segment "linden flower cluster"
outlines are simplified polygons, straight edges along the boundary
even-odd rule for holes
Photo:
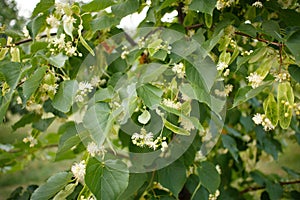
[[[235,1],[236,0],[218,0],[216,6],[217,9],[220,10],[226,7],[230,7]]]
[[[229,84],[227,84],[226,86],[225,84],[224,91],[220,91],[219,89],[215,89],[215,91],[214,91],[216,95],[221,96],[219,97],[224,97],[229,96],[229,93],[232,92],[233,88],[233,85]]]
[[[39,142],[31,135],[29,135],[29,136],[24,138],[23,141],[24,143],[28,143],[29,141],[30,145],[28,146],[33,147]]]
[[[260,86],[263,80],[263,77],[259,75],[255,72],[253,73],[249,73],[251,74],[247,77],[246,77],[248,80],[252,88],[256,88]]]
[[[52,48],[50,50],[53,54],[56,51],[65,51],[66,55],[71,56],[82,56],[82,54],[81,53],[77,53],[77,47],[75,46],[73,46],[72,41],[69,41],[65,42],[66,35],[63,33],[59,35],[61,36],[54,37],[51,42],[56,49]]]
[[[263,6],[262,2],[258,1],[257,1],[253,3],[252,6],[260,8],[264,7]]]
[[[154,136],[152,132],[147,133],[147,131],[143,128],[142,127],[140,133],[134,133],[131,138],[132,142],[137,146],[141,147],[145,147],[146,146],[155,150],[160,146],[163,153],[168,147],[168,145],[166,141],[166,137],[157,137],[154,141]]]
[[[260,123],[263,127],[265,131],[269,131],[274,129],[275,128],[273,124],[271,122],[269,118],[267,118],[265,114],[256,113],[252,119],[253,120],[255,124],[260,125]]]
[[[78,102],[82,102],[84,101],[84,97],[88,95],[87,94],[93,90],[93,86],[88,82],[87,81],[83,81],[79,83],[79,86],[77,91],[77,95],[75,97],[75,101]]]
[[[87,150],[89,154],[93,157],[95,157],[97,155],[101,155],[102,157],[103,158],[105,154],[108,151],[106,151],[104,146],[99,146],[94,142],[90,142],[89,144],[88,142]]]
[[[182,106],[183,105],[179,102],[176,102],[170,99],[163,99],[162,104],[170,108],[175,108],[173,109],[180,110]]]
[[[289,73],[283,72],[284,73],[280,73],[275,75],[274,74],[275,80],[276,81],[280,82],[289,81],[290,77]]]
[[[71,168],[71,172],[72,172],[76,180],[82,183],[84,182],[84,180],[86,169],[86,164],[84,160],[83,160],[79,163],[74,163]]]
[[[213,194],[209,194],[209,198],[207,199],[212,200],[217,200],[218,196],[220,195],[220,191],[219,190],[215,190],[217,191]]]
[[[185,67],[183,63],[181,61],[179,64],[175,64],[173,68],[172,69],[173,72],[176,73],[177,77],[180,78],[184,78],[185,74]]]

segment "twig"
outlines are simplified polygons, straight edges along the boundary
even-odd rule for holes
[[[242,194],[249,192],[260,190],[267,188],[264,186],[258,186],[256,187],[250,187],[245,189],[240,192]],[[278,183],[282,186],[287,185],[297,184],[300,184],[300,180],[293,180],[295,181],[280,182]]]
[[[185,29],[188,30],[195,28],[198,28],[203,26],[203,24],[193,24],[195,25],[186,26]]]
[[[178,16],[178,20],[180,24],[183,24],[185,16],[186,16],[182,9],[183,9],[184,5],[183,2],[180,2],[177,8]]]
[[[21,40],[13,44],[15,46],[16,46],[26,43],[31,42],[34,40],[32,38],[28,38],[28,39]],[[58,34],[56,33],[50,33],[50,36],[54,36]],[[39,37],[44,38],[48,36],[49,35],[43,35]],[[12,47],[10,46],[5,46],[8,47]]]
[[[253,37],[247,34],[242,32],[236,31],[235,34],[238,35],[244,36],[247,37],[254,39],[258,39],[256,40],[263,42],[267,44],[271,44],[276,46],[280,48],[281,46],[282,48],[283,44],[278,42],[274,42],[258,37],[260,36],[254,37]]]

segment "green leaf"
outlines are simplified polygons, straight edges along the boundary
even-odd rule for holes
[[[243,24],[245,23],[241,24],[238,28],[239,31],[243,33],[247,34],[253,37],[254,38],[256,37],[257,31],[255,27],[252,26],[254,25],[248,24]]]
[[[158,180],[159,183],[164,187],[168,188],[177,199],[179,193],[182,189],[184,185],[187,178],[186,175],[186,169],[183,163],[179,161],[175,161],[170,165],[162,169],[157,172]]]
[[[13,125],[12,128],[13,130],[17,130],[19,128],[23,127],[28,124],[33,123],[39,120],[41,116],[35,113],[29,113],[27,114],[22,116],[22,118]]]
[[[78,145],[81,141],[81,140],[78,134],[76,133],[78,132],[76,126],[74,122],[69,122],[64,124],[59,128],[58,133],[61,134],[62,134],[59,141],[58,148],[57,153],[56,151],[56,156],[55,160],[59,160],[61,156],[72,149],[73,147]]]
[[[73,100],[75,96],[77,91],[78,85],[77,81],[73,80],[67,80],[60,83],[58,91],[54,97],[52,104],[54,108],[60,111],[65,113],[69,111],[73,103]]]
[[[163,65],[156,63],[152,63],[148,64],[142,65],[142,67],[140,71],[140,75],[139,80],[141,83],[148,83],[154,81],[156,81],[160,76],[168,67],[167,65]]]
[[[283,191],[283,190],[282,186],[278,183],[274,183],[270,181],[267,181],[266,186],[266,190],[268,193],[270,197],[270,199],[282,199]]]
[[[33,54],[40,50],[45,50],[47,47],[49,43],[48,42],[44,42],[36,41],[35,42],[31,44],[30,48],[30,52]]]
[[[114,119],[113,118],[109,105],[107,103],[99,102],[89,108],[86,112],[83,119],[83,123],[84,127],[88,130],[94,140],[98,145],[102,145],[106,137],[106,136],[110,130]]]
[[[263,61],[255,72],[262,77],[263,80],[269,73],[271,68],[276,68],[279,64],[276,59],[276,57],[271,57]]]
[[[106,8],[115,4],[116,3],[112,0],[94,0],[87,4],[85,4],[81,7],[83,11],[90,12],[94,12],[102,10]]]
[[[39,13],[43,13],[48,10],[53,6],[54,6],[55,2],[55,0],[39,0],[41,1],[37,4],[32,13],[32,17],[34,17],[38,15]]]
[[[222,137],[221,135],[222,141],[224,148],[228,149],[231,154],[236,162],[239,162],[238,159],[239,150],[237,149],[237,145],[235,140],[230,136],[228,135],[224,135],[223,133]]]
[[[281,128],[286,129],[289,127],[292,117],[293,113],[292,107],[294,103],[294,95],[293,90],[289,82],[283,82],[278,84],[277,94],[277,98],[279,111],[279,123],[281,127]]]
[[[110,84],[108,87],[104,88],[99,88],[99,90],[97,90],[97,91],[94,95],[95,102],[97,102],[104,101],[104,102],[109,100],[113,98],[114,94],[114,90],[112,86],[111,88]]]
[[[289,65],[288,70],[291,77],[299,83],[300,83],[300,67],[296,65]]]
[[[264,90],[264,89],[272,84],[271,80],[270,82],[267,82],[256,88],[252,89],[252,87],[251,86],[247,86],[242,88],[239,88],[234,98],[234,103],[232,107],[235,107],[245,102],[254,97]]]
[[[47,66],[42,66],[44,67],[39,67],[34,73],[34,74],[27,79],[24,83],[23,88],[23,94],[26,101],[30,98],[33,93],[37,90],[40,85],[40,83],[44,76],[46,72],[47,68]]]
[[[10,89],[8,93],[3,97],[0,107],[0,123],[4,122],[2,121],[5,115],[10,103],[12,96],[17,85],[20,79],[21,75],[21,67],[20,63],[8,62],[5,63],[1,63],[0,68],[0,73],[3,77],[4,75],[5,80],[10,87]]]
[[[62,53],[60,53],[54,56],[50,56],[52,57],[48,58],[49,63],[54,66],[60,68],[62,68],[64,65],[66,60],[68,60],[68,56],[67,56]]]
[[[298,31],[296,32],[290,36],[287,40],[286,45],[291,52],[295,57],[297,64],[300,65],[300,31]]]
[[[101,162],[94,158],[90,158],[88,162],[86,169],[85,182],[87,186],[97,199],[109,200],[118,199],[119,196],[124,192],[128,185],[129,179],[129,172],[126,165],[120,160],[108,160],[104,162]]]
[[[140,98],[142,98],[143,101],[146,106],[152,109],[153,108],[157,106],[161,101],[161,97],[163,93],[163,91],[159,88],[150,84],[145,84],[137,88],[137,93]]]
[[[42,132],[47,130],[47,129],[52,123],[55,119],[55,117],[50,117],[52,118],[40,119],[32,124],[32,127],[40,131],[42,131]]]
[[[34,191],[34,192],[31,198],[32,200],[49,199],[52,197],[66,186],[73,176],[72,173],[64,172],[60,172],[56,174],[55,174],[48,179],[46,183],[42,185]]]
[[[131,175],[130,173],[128,187],[126,189],[119,198],[120,199],[128,200],[130,199],[134,199],[138,191],[147,180],[147,174],[145,173],[132,173]]]
[[[263,130],[262,126],[256,126],[254,130],[255,130],[257,141],[257,146],[258,148],[263,150],[267,153],[271,155],[276,161],[278,158],[278,154],[281,150],[282,151],[281,145],[278,141],[271,137],[273,136],[267,133]]]
[[[184,135],[186,136],[190,135],[190,132],[171,123],[165,119],[163,119],[164,126],[168,129],[172,131],[172,132],[180,135]]]
[[[216,190],[217,190],[219,186],[221,181],[220,176],[217,171],[214,164],[211,163],[207,161],[204,161],[203,163],[202,161],[197,169],[199,175],[199,179],[202,185],[212,194],[214,194]]]
[[[26,26],[29,32],[30,36],[34,39],[43,28],[44,27],[46,26],[46,16],[47,18],[46,14],[40,14],[38,15],[29,22]]]
[[[191,10],[200,11],[200,12],[212,15],[214,9],[217,1],[215,0],[208,0],[210,1],[204,0],[193,0],[189,7]]]
[[[278,23],[279,22],[276,22],[272,20],[267,20],[269,21],[264,21],[262,24],[262,28],[265,34],[270,36],[277,40],[281,41],[282,39],[281,35],[280,34],[280,27]]]
[[[138,10],[139,6],[140,5],[138,0],[126,0],[125,2],[114,5],[111,7],[112,11],[112,12],[117,18],[121,19],[121,18],[133,13]]]
[[[271,92],[269,95],[264,101],[263,105],[265,113],[267,117],[268,118],[269,118],[272,124],[272,125],[276,126],[278,122],[279,116],[278,109],[278,105],[275,99],[273,94]]]
[[[77,185],[76,183],[73,183],[66,185],[66,187],[57,194],[55,196],[53,199],[54,200],[59,200],[66,199],[69,195],[73,193],[74,190]]]
[[[112,28],[110,27],[115,26],[119,24],[120,20],[112,16],[102,15],[104,16],[101,16],[97,18],[92,21],[91,22],[91,27],[92,31],[103,30],[103,29]]]

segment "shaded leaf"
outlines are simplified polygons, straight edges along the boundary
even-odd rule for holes
[[[31,198],[32,200],[49,199],[52,197],[66,186],[71,179],[73,175],[72,173],[65,172],[62,172],[55,174],[50,177],[45,184],[41,185],[40,187],[35,190]]]
[[[295,56],[297,64],[300,65],[300,31],[298,31],[296,32],[289,37],[286,43],[286,45],[294,56]]]
[[[203,13],[206,13],[212,15],[214,9],[217,1],[215,0],[208,0],[210,1],[204,0],[193,0],[191,4],[190,5],[190,9],[193,10],[199,11]]]
[[[118,160],[108,160],[104,162],[101,162],[94,158],[90,158],[86,168],[85,182],[87,186],[97,199],[110,200],[116,199],[124,192],[128,185],[129,179],[129,172],[126,165],[122,161]]]
[[[161,101],[161,97],[163,93],[163,91],[159,88],[153,85],[149,84],[145,84],[137,88],[137,93],[139,97],[141,97],[144,103],[147,107],[152,108],[156,107]]]
[[[169,189],[176,198],[178,198],[178,195],[179,193],[182,189],[187,178],[186,175],[186,169],[184,165],[184,164],[179,161],[175,161],[170,165],[158,171],[158,182],[163,186]]]
[[[291,77],[299,83],[300,83],[300,67],[296,65],[289,65],[288,70]]]
[[[212,194],[214,194],[216,190],[217,190],[219,186],[221,181],[220,176],[217,171],[214,164],[211,163],[207,161],[203,161],[205,162],[201,162],[197,169],[199,175],[199,179],[202,185]]]
[[[224,148],[228,149],[230,153],[236,162],[240,162],[238,160],[238,156],[239,150],[237,149],[237,145],[235,140],[230,136],[228,135],[224,135],[224,134],[222,136],[221,135],[222,141]]]
[[[26,100],[27,101],[31,96],[38,88],[40,84],[40,83],[44,76],[46,72],[47,68],[47,66],[42,66],[44,67],[39,67],[34,73],[34,74],[27,79],[24,83],[23,86],[23,94]]]

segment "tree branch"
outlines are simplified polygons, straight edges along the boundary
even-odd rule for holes
[[[16,42],[16,43],[13,44],[13,46],[16,46],[30,42],[34,41],[33,40],[32,38],[28,38],[28,39],[21,40]],[[50,36],[54,36],[58,34],[56,33],[50,33]],[[39,37],[44,38],[48,36],[49,35],[43,35]],[[5,46],[8,47],[12,47],[10,46]]]
[[[263,42],[267,44],[271,44],[276,46],[280,48],[281,47],[284,45],[282,43],[270,41],[259,37],[260,36],[254,37],[253,37],[245,33],[237,31],[234,32],[236,33],[234,34],[243,36],[247,37],[258,40],[258,41]]]
[[[250,187],[245,189],[240,192],[240,194],[244,194],[245,193],[254,191],[261,190],[266,188],[266,186],[258,186],[256,187]],[[280,182],[278,183],[282,186],[287,185],[297,184],[300,184],[300,180],[293,180],[295,181]]]

